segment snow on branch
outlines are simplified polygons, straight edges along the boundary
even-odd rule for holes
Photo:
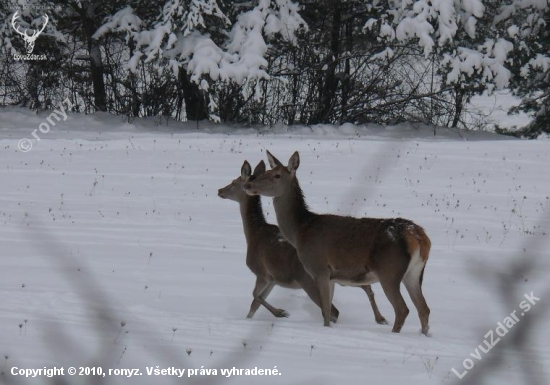
[[[130,70],[135,72],[140,61],[151,62],[157,61],[159,68],[167,64],[176,75],[180,68],[184,68],[191,77],[191,81],[196,82],[203,89],[208,87],[208,83],[204,81],[204,75],[211,80],[222,80],[242,84],[248,80],[269,79],[267,71],[268,62],[265,58],[268,48],[267,40],[274,38],[281,38],[296,45],[296,32],[308,27],[299,14],[299,4],[289,0],[259,0],[256,5],[240,13],[233,24],[215,0],[193,0],[186,2],[178,0],[167,0],[158,19],[147,28],[131,7],[126,7],[107,19],[94,36],[97,40],[109,32],[126,33],[126,39],[133,39],[136,47],[128,64]]]
[[[489,39],[476,50],[463,47],[458,47],[456,55],[445,54],[442,65],[447,65],[451,69],[446,78],[447,84],[460,83],[465,81],[464,75],[472,76],[476,73],[481,75],[481,82],[489,84],[494,84],[498,90],[507,86],[511,77],[511,72],[506,68],[505,64],[508,54],[513,48],[513,44],[505,39],[499,39],[496,41]]]
[[[92,37],[94,39],[99,39],[109,32],[122,33],[126,33],[126,38],[127,40],[136,33],[140,31],[142,23],[141,19],[134,14],[132,7],[128,6],[107,18],[106,22],[99,28],[97,30]]]

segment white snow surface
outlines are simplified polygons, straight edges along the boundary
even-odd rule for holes
[[[484,384],[517,384],[523,381],[520,357],[528,355],[533,375],[544,384],[549,375],[550,355],[548,322],[533,323],[531,338],[522,351],[506,350],[508,335],[479,361],[470,355],[483,342],[485,334],[519,307],[525,293],[542,298],[525,317],[536,317],[547,307],[548,241],[550,204],[549,141],[514,140],[487,133],[461,133],[440,129],[435,137],[429,127],[332,126],[239,128],[203,123],[167,123],[159,119],[139,119],[131,123],[110,115],[83,116],[71,114],[36,141],[31,134],[50,114],[12,108],[0,110],[0,240],[0,371],[7,383],[50,384],[47,377],[25,378],[11,376],[12,367],[35,369],[46,367],[100,367],[104,369],[140,369],[141,377],[108,376],[103,379],[107,384],[164,384],[175,383],[236,384],[460,384],[452,369],[464,372],[463,361],[470,357],[477,367],[489,361],[498,349],[504,349],[505,364],[485,379]],[[239,175],[242,162],[247,158],[253,166],[264,157],[266,148],[285,162],[295,149],[302,157],[298,175],[311,210],[345,215],[408,218],[423,226],[433,242],[422,288],[431,309],[430,337],[421,336],[417,313],[403,287],[403,293],[411,311],[400,334],[391,334],[391,326],[376,325],[366,294],[358,288],[337,287],[333,303],[340,309],[340,320],[330,328],[323,327],[320,311],[302,291],[276,287],[267,301],[291,314],[280,320],[261,307],[252,320],[247,318],[255,276],[245,266],[246,245],[237,203],[217,198],[217,190]],[[149,376],[145,368],[218,369],[218,376]],[[514,304],[503,303],[495,273],[508,271],[509,282],[522,278],[513,295]],[[279,376],[221,376],[220,368],[278,368]],[[509,265],[531,256],[542,256],[534,270],[521,277]],[[382,314],[392,323],[395,315],[379,284],[373,286]],[[25,154],[17,149],[19,139],[32,138],[33,148]],[[276,222],[270,199],[262,199],[268,222]],[[91,383],[88,376],[65,377],[70,384]]]

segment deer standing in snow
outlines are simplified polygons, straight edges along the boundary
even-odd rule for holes
[[[429,254],[431,243],[423,228],[409,220],[400,218],[391,219],[359,218],[326,214],[322,215],[311,212],[305,202],[296,174],[300,161],[298,152],[293,153],[286,167],[267,151],[268,160],[272,169],[246,183],[244,189],[251,196],[261,195],[273,198],[273,204],[280,230],[289,243],[296,248],[299,258],[306,270],[315,279],[321,298],[322,310],[325,326],[330,326],[328,311],[331,306],[332,293],[331,282],[336,282],[342,285],[363,286],[379,282],[395,311],[395,320],[392,332],[399,333],[409,312],[409,310],[400,292],[400,283],[403,282],[419,314],[422,333],[427,335],[429,328],[428,322],[430,310],[427,305],[421,289],[424,270]]]
[[[229,199],[239,203],[247,246],[246,264],[256,276],[256,282],[253,291],[253,299],[247,318],[252,318],[261,304],[276,317],[288,317],[288,313],[282,309],[278,309],[269,304],[266,299],[275,285],[295,289],[302,288],[317,306],[322,307],[318,289],[312,277],[308,275],[297,256],[295,249],[283,238],[277,226],[267,223],[263,214],[260,197],[247,195],[243,188],[245,182],[265,172],[265,163],[261,160],[251,176],[251,166],[246,160],[241,169],[241,175],[225,187],[218,190],[218,196],[225,199]],[[331,321],[336,322],[340,312],[333,306],[329,306],[327,316]]]

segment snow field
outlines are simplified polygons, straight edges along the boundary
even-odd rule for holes
[[[140,368],[141,377],[108,376],[108,384],[175,383],[175,376],[148,376],[145,368],[249,368],[278,369],[280,376],[193,376],[198,383],[249,384],[325,384],[362,382],[394,384],[426,384],[453,383],[458,380],[450,368],[462,369],[462,362],[482,342],[485,334],[519,305],[524,293],[544,293],[549,261],[541,259],[536,269],[521,279],[515,308],[501,302],[494,273],[508,270],[510,261],[547,253],[550,173],[548,145],[541,141],[498,140],[492,136],[437,137],[406,127],[358,136],[323,128],[326,135],[298,133],[261,135],[242,132],[236,135],[169,132],[167,128],[155,131],[94,118],[73,116],[24,153],[17,150],[17,142],[36,126],[33,116],[18,128],[0,132],[2,194],[0,198],[0,299],[0,371],[13,383],[46,383],[47,377],[20,379],[9,375],[10,367],[39,368],[46,366],[100,366],[107,368]],[[403,293],[411,311],[400,335],[390,333],[391,326],[376,325],[365,293],[358,288],[337,287],[334,302],[341,312],[339,323],[324,329],[319,309],[302,292],[275,287],[268,302],[291,313],[288,319],[277,319],[261,307],[252,320],[246,320],[254,278],[245,265],[246,246],[237,204],[217,197],[217,190],[236,177],[245,158],[255,166],[268,149],[284,163],[295,149],[300,152],[301,166],[297,173],[312,211],[379,217],[403,216],[425,227],[433,245],[425,276],[423,290],[431,310],[431,339],[420,335],[417,313],[403,287]],[[548,329],[539,324],[527,352],[506,351],[507,366],[488,378],[486,384],[517,384],[522,377],[518,355],[531,354],[537,377],[543,379],[549,363]],[[382,314],[393,323],[393,310],[377,284],[373,286]],[[276,223],[270,201],[263,198],[268,221]],[[85,383],[89,377],[72,377],[73,383]],[[393,140],[390,135],[413,137],[408,140]],[[8,127],[16,118],[5,116]],[[547,305],[533,306],[533,314]],[[480,361],[491,360],[489,352]]]

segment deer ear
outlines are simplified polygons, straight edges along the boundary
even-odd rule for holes
[[[249,163],[245,160],[242,166],[241,171],[241,178],[244,179],[248,178],[251,174],[251,167]]]
[[[282,163],[276,158],[267,150],[266,151],[267,157],[271,168],[274,168],[278,166],[282,166]]]
[[[253,172],[253,174],[256,178],[257,177],[264,174],[266,170],[266,166],[264,161],[263,160],[258,163]]]
[[[300,162],[299,154],[296,150],[293,155],[290,157],[287,168],[288,170],[291,174],[295,174],[296,170],[298,169]]]

